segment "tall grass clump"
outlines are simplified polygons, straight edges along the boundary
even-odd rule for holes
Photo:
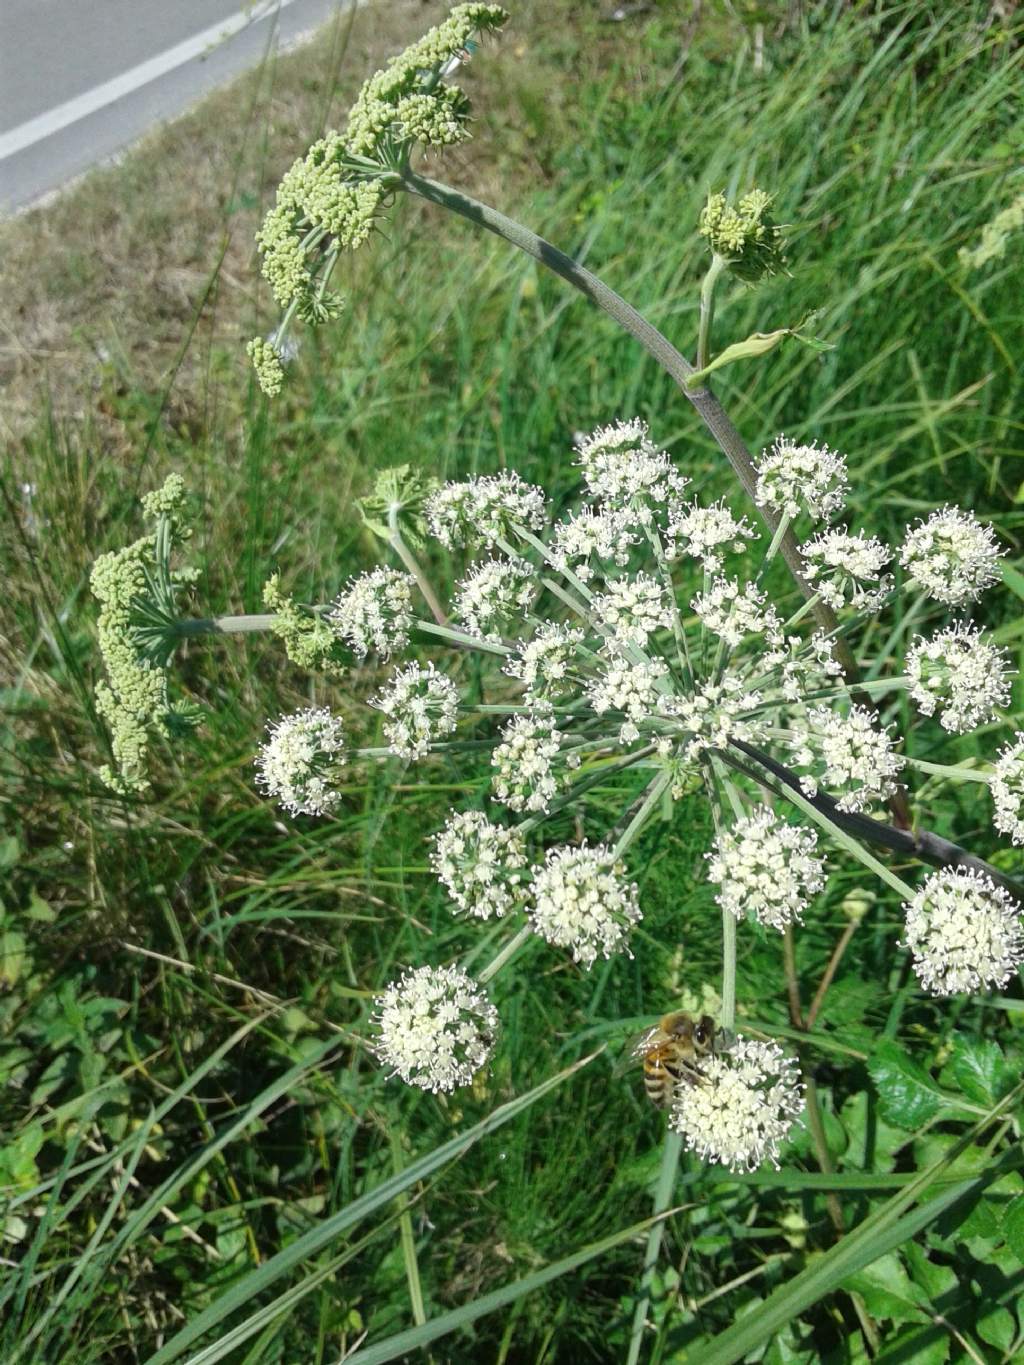
[[[643,20],[524,8],[500,46],[501,8],[463,4],[358,89],[351,109],[286,171],[256,237],[279,317],[213,319],[223,271],[251,270],[228,238],[164,388],[103,386],[103,459],[57,413],[24,434],[8,465],[4,844],[4,1260],[0,1338],[4,1360],[832,1360],[1014,1360],[1024,1341],[1019,1134],[1022,770],[1014,300],[1017,30],[969,12],[835,7],[756,21],[668,6]],[[262,394],[235,364],[243,329]]]

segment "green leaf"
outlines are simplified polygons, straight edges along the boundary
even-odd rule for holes
[[[935,1181],[1000,1113],[1004,1112],[1024,1087],[1023,1081],[1009,1097],[987,1113],[953,1148],[922,1172],[912,1183],[873,1212],[855,1229],[767,1297],[751,1320],[739,1320],[700,1349],[700,1365],[732,1365],[766,1341],[786,1323],[792,1321],[841,1283],[918,1234],[963,1196],[983,1190],[993,1171],[982,1171],[924,1199],[927,1190],[935,1188]],[[919,1200],[912,1212],[906,1212]]]
[[[875,1365],[943,1365],[948,1360],[950,1351],[950,1338],[948,1333],[939,1326],[929,1324],[903,1331],[886,1342],[875,1359]]]
[[[1008,1310],[999,1305],[993,1305],[982,1312],[976,1320],[975,1329],[978,1335],[984,1342],[1005,1352],[1009,1350],[1016,1333],[1014,1318]]]
[[[843,1287],[859,1293],[863,1298],[868,1311],[874,1318],[887,1318],[898,1324],[927,1322],[930,1316],[923,1311],[926,1295],[909,1277],[897,1253],[889,1253],[845,1280]]]
[[[1001,1230],[1007,1244],[1020,1262],[1024,1265],[1024,1195],[1019,1195],[1009,1206],[1002,1217]]]
[[[743,340],[729,345],[707,365],[689,376],[686,381],[686,389],[698,388],[710,374],[722,367],[743,359],[760,357],[774,349],[787,337],[791,337],[814,351],[821,352],[835,349],[834,345],[816,337],[804,334],[797,328],[782,328],[769,333],[754,332]],[[811,320],[807,318],[800,326]]]
[[[894,1042],[886,1040],[877,1047],[868,1067],[879,1096],[880,1107],[884,1117],[897,1126],[912,1132],[928,1122],[944,1107],[957,1108],[956,1097],[948,1095],[919,1064],[912,1059]]]
[[[902,1251],[915,1284],[921,1287],[932,1304],[945,1295],[958,1290],[959,1280],[952,1268],[931,1261],[925,1251],[915,1243],[909,1243]]]
[[[1024,600],[1024,574],[1008,563],[1001,563],[1001,569],[1003,580],[1010,589],[1020,598]]]
[[[1001,1050],[995,1042],[956,1035],[954,1053],[948,1069],[954,1081],[969,1099],[987,1105],[995,1103],[1012,1088],[1016,1078],[1005,1060]]]

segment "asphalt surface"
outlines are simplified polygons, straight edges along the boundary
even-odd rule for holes
[[[98,163],[110,159],[153,126],[188,109],[200,97],[260,61],[272,46],[294,43],[352,2],[349,0],[177,0],[0,0],[0,215],[25,209]]]

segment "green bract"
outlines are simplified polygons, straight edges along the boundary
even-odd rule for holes
[[[340,312],[341,300],[326,289],[340,250],[359,248],[367,239],[417,144],[435,150],[469,140],[470,102],[461,88],[441,82],[471,52],[474,35],[499,28],[509,16],[500,6],[474,3],[456,6],[445,20],[365,82],[351,110],[345,132],[329,132],[293,164],[280,183],[275,203],[256,236],[263,273],[286,317],[277,337],[281,338],[293,311],[310,324],[319,323]],[[271,397],[280,391],[283,375],[280,352],[268,342],[256,338],[248,347],[262,389]]]

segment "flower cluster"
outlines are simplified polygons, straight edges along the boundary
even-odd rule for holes
[[[610,630],[617,647],[633,645],[640,649],[645,648],[649,639],[657,630],[671,627],[673,616],[672,609],[662,585],[656,578],[642,572],[630,577],[610,578],[606,580],[606,591],[593,597],[592,611]]]
[[[345,751],[345,737],[342,722],[326,708],[307,708],[268,725],[269,737],[256,756],[257,782],[273,797],[292,813],[318,816],[333,813],[341,799],[337,786]]]
[[[959,623],[927,639],[919,639],[908,653],[906,663],[911,695],[924,715],[937,715],[942,727],[954,733],[965,733],[995,718],[998,708],[1006,706],[1011,695],[1008,680],[1009,660],[1005,650],[983,640],[979,629]]]
[[[998,560],[1002,553],[991,528],[978,522],[973,513],[946,505],[908,532],[900,557],[900,561],[911,583],[936,600],[952,607],[959,607],[973,602],[999,577]]]
[[[735,1171],[752,1171],[768,1160],[778,1169],[778,1152],[805,1106],[796,1059],[786,1055],[776,1043],[740,1039],[727,1051],[702,1064],[699,1083],[677,1086],[670,1121],[671,1127],[683,1137],[685,1145],[705,1159],[724,1165]]]
[[[677,503],[671,508],[665,531],[667,554],[674,559],[685,555],[701,560],[707,573],[718,573],[723,563],[723,547],[728,547],[735,553],[741,553],[745,548],[744,541],[757,538],[757,533],[744,516],[737,519],[729,508],[720,502],[705,507],[695,502],[685,504]]]
[[[411,575],[385,567],[379,567],[353,579],[332,606],[327,618],[334,630],[361,658],[373,651],[386,660],[395,652],[403,650],[409,642],[409,633],[414,623],[411,594],[414,581]]]
[[[522,681],[531,700],[543,700],[562,695],[572,687],[572,670],[580,648],[586,637],[584,630],[556,621],[542,623],[531,638],[520,642],[516,651],[506,663],[505,670],[509,675]]]
[[[623,879],[623,869],[612,850],[602,844],[590,848],[585,844],[578,847],[562,847],[549,850],[544,864],[534,877],[528,912],[533,928],[550,944],[570,948],[575,961],[589,968],[599,956],[607,957],[624,949],[630,929],[642,918],[637,886]]]
[[[1024,959],[1024,929],[1019,902],[987,875],[972,868],[947,867],[930,874],[909,903],[905,904],[905,946],[911,950],[915,971],[924,989],[935,995],[944,996],[1004,986]]]
[[[383,991],[378,1000],[376,1052],[382,1063],[407,1083],[432,1092],[449,1092],[470,1082],[491,1056],[498,1029],[498,1013],[478,984],[461,968],[453,966],[440,968],[426,967],[408,971]]]
[[[1018,732],[999,754],[991,781],[991,790],[995,808],[994,824],[997,831],[1009,837],[1015,845],[1024,844],[1024,734]]]
[[[873,612],[881,606],[892,587],[892,578],[882,572],[891,557],[890,550],[876,538],[853,534],[837,529],[828,529],[802,544],[801,552],[804,562],[804,576],[821,598],[835,611],[841,610],[846,603],[856,611]]]
[[[769,451],[764,451],[757,467],[756,501],[763,507],[794,520],[803,511],[816,520],[829,521],[842,509],[847,489],[848,479],[844,457],[828,447],[812,444],[798,444],[780,434]]]
[[[823,780],[826,786],[841,793],[837,801],[838,810],[846,812],[864,812],[874,801],[888,799],[896,790],[896,778],[903,766],[903,759],[897,754],[888,728],[879,728],[872,712],[860,705],[854,704],[845,716],[826,707],[808,709],[806,726],[795,728],[794,757],[798,766],[812,766],[819,755],[824,767]],[[805,790],[812,795],[816,794],[818,783],[811,775],[800,779]]]
[[[640,524],[651,523],[655,511],[680,498],[690,481],[677,470],[670,456],[651,441],[647,424],[638,418],[627,422],[620,421],[596,431],[577,442],[578,462],[588,493],[606,508],[630,511]]]
[[[739,920],[751,914],[763,925],[782,931],[791,923],[799,921],[810,900],[825,886],[824,861],[815,853],[817,838],[815,832],[781,822],[769,807],[761,807],[751,815],[737,821],[732,828],[722,830],[717,837],[713,852],[708,854],[710,879],[721,886],[716,901]]]
[[[560,790],[569,783],[572,768],[579,766],[580,760],[577,754],[562,754],[564,737],[557,727],[551,706],[541,701],[524,714],[514,716],[502,729],[502,739],[492,752],[493,784],[496,798],[512,810],[519,812],[544,812]]]
[[[708,590],[697,595],[691,603],[693,610],[708,630],[735,650],[748,634],[759,636],[770,646],[780,644],[782,640],[782,625],[775,607],[768,603],[765,594],[752,583],[742,584],[736,580],[717,577]]]
[[[124,795],[148,790],[147,755],[152,738],[190,727],[195,718],[191,711],[169,700],[167,666],[174,647],[162,626],[174,622],[178,590],[190,575],[172,572],[169,555],[192,534],[183,518],[186,498],[184,480],[175,473],[157,490],[142,499],[144,516],[155,523],[155,530],[123,548],[98,556],[91,571],[90,588],[100,607],[97,638],[107,677],[96,686],[96,709],[109,728],[113,765],[102,765],[99,776],[108,787]]]
[[[389,685],[376,696],[372,703],[385,717],[383,729],[391,749],[397,756],[411,760],[423,757],[433,743],[455,730],[458,717],[458,689],[452,679],[436,670],[432,663],[422,667],[412,664],[395,674]]]
[[[316,141],[282,178],[275,199],[256,236],[264,274],[279,305],[314,325],[337,315],[343,303],[327,286],[340,250],[354,250],[366,242],[399,182],[397,171],[417,144],[435,149],[463,142],[469,137],[470,104],[462,89],[445,82],[470,51],[475,35],[500,28],[508,16],[499,6],[480,3],[458,4],[446,19],[366,81],[355,101],[344,133],[332,131]],[[257,338],[247,347],[261,386],[270,397],[279,392],[283,379],[281,328],[276,344]]]
[[[633,518],[627,509],[586,507],[555,526],[551,544],[552,564],[561,571],[571,570],[580,581],[587,582],[596,575],[591,560],[598,559],[622,568],[628,564],[631,549],[640,539],[633,529]]]
[[[452,813],[445,827],[435,837],[431,863],[437,876],[458,909],[480,919],[501,918],[513,908],[521,898],[526,864],[525,840],[515,828],[493,824],[479,811]]]
[[[545,523],[546,507],[543,490],[526,483],[512,470],[493,476],[486,476],[444,485],[426,499],[424,510],[429,531],[446,549],[475,548],[514,535],[517,525],[532,531],[540,530]]]
[[[505,630],[517,627],[518,621],[527,611],[535,595],[534,576],[530,566],[521,560],[490,559],[474,566],[457,586],[454,602],[454,615],[470,634],[499,643]]]

